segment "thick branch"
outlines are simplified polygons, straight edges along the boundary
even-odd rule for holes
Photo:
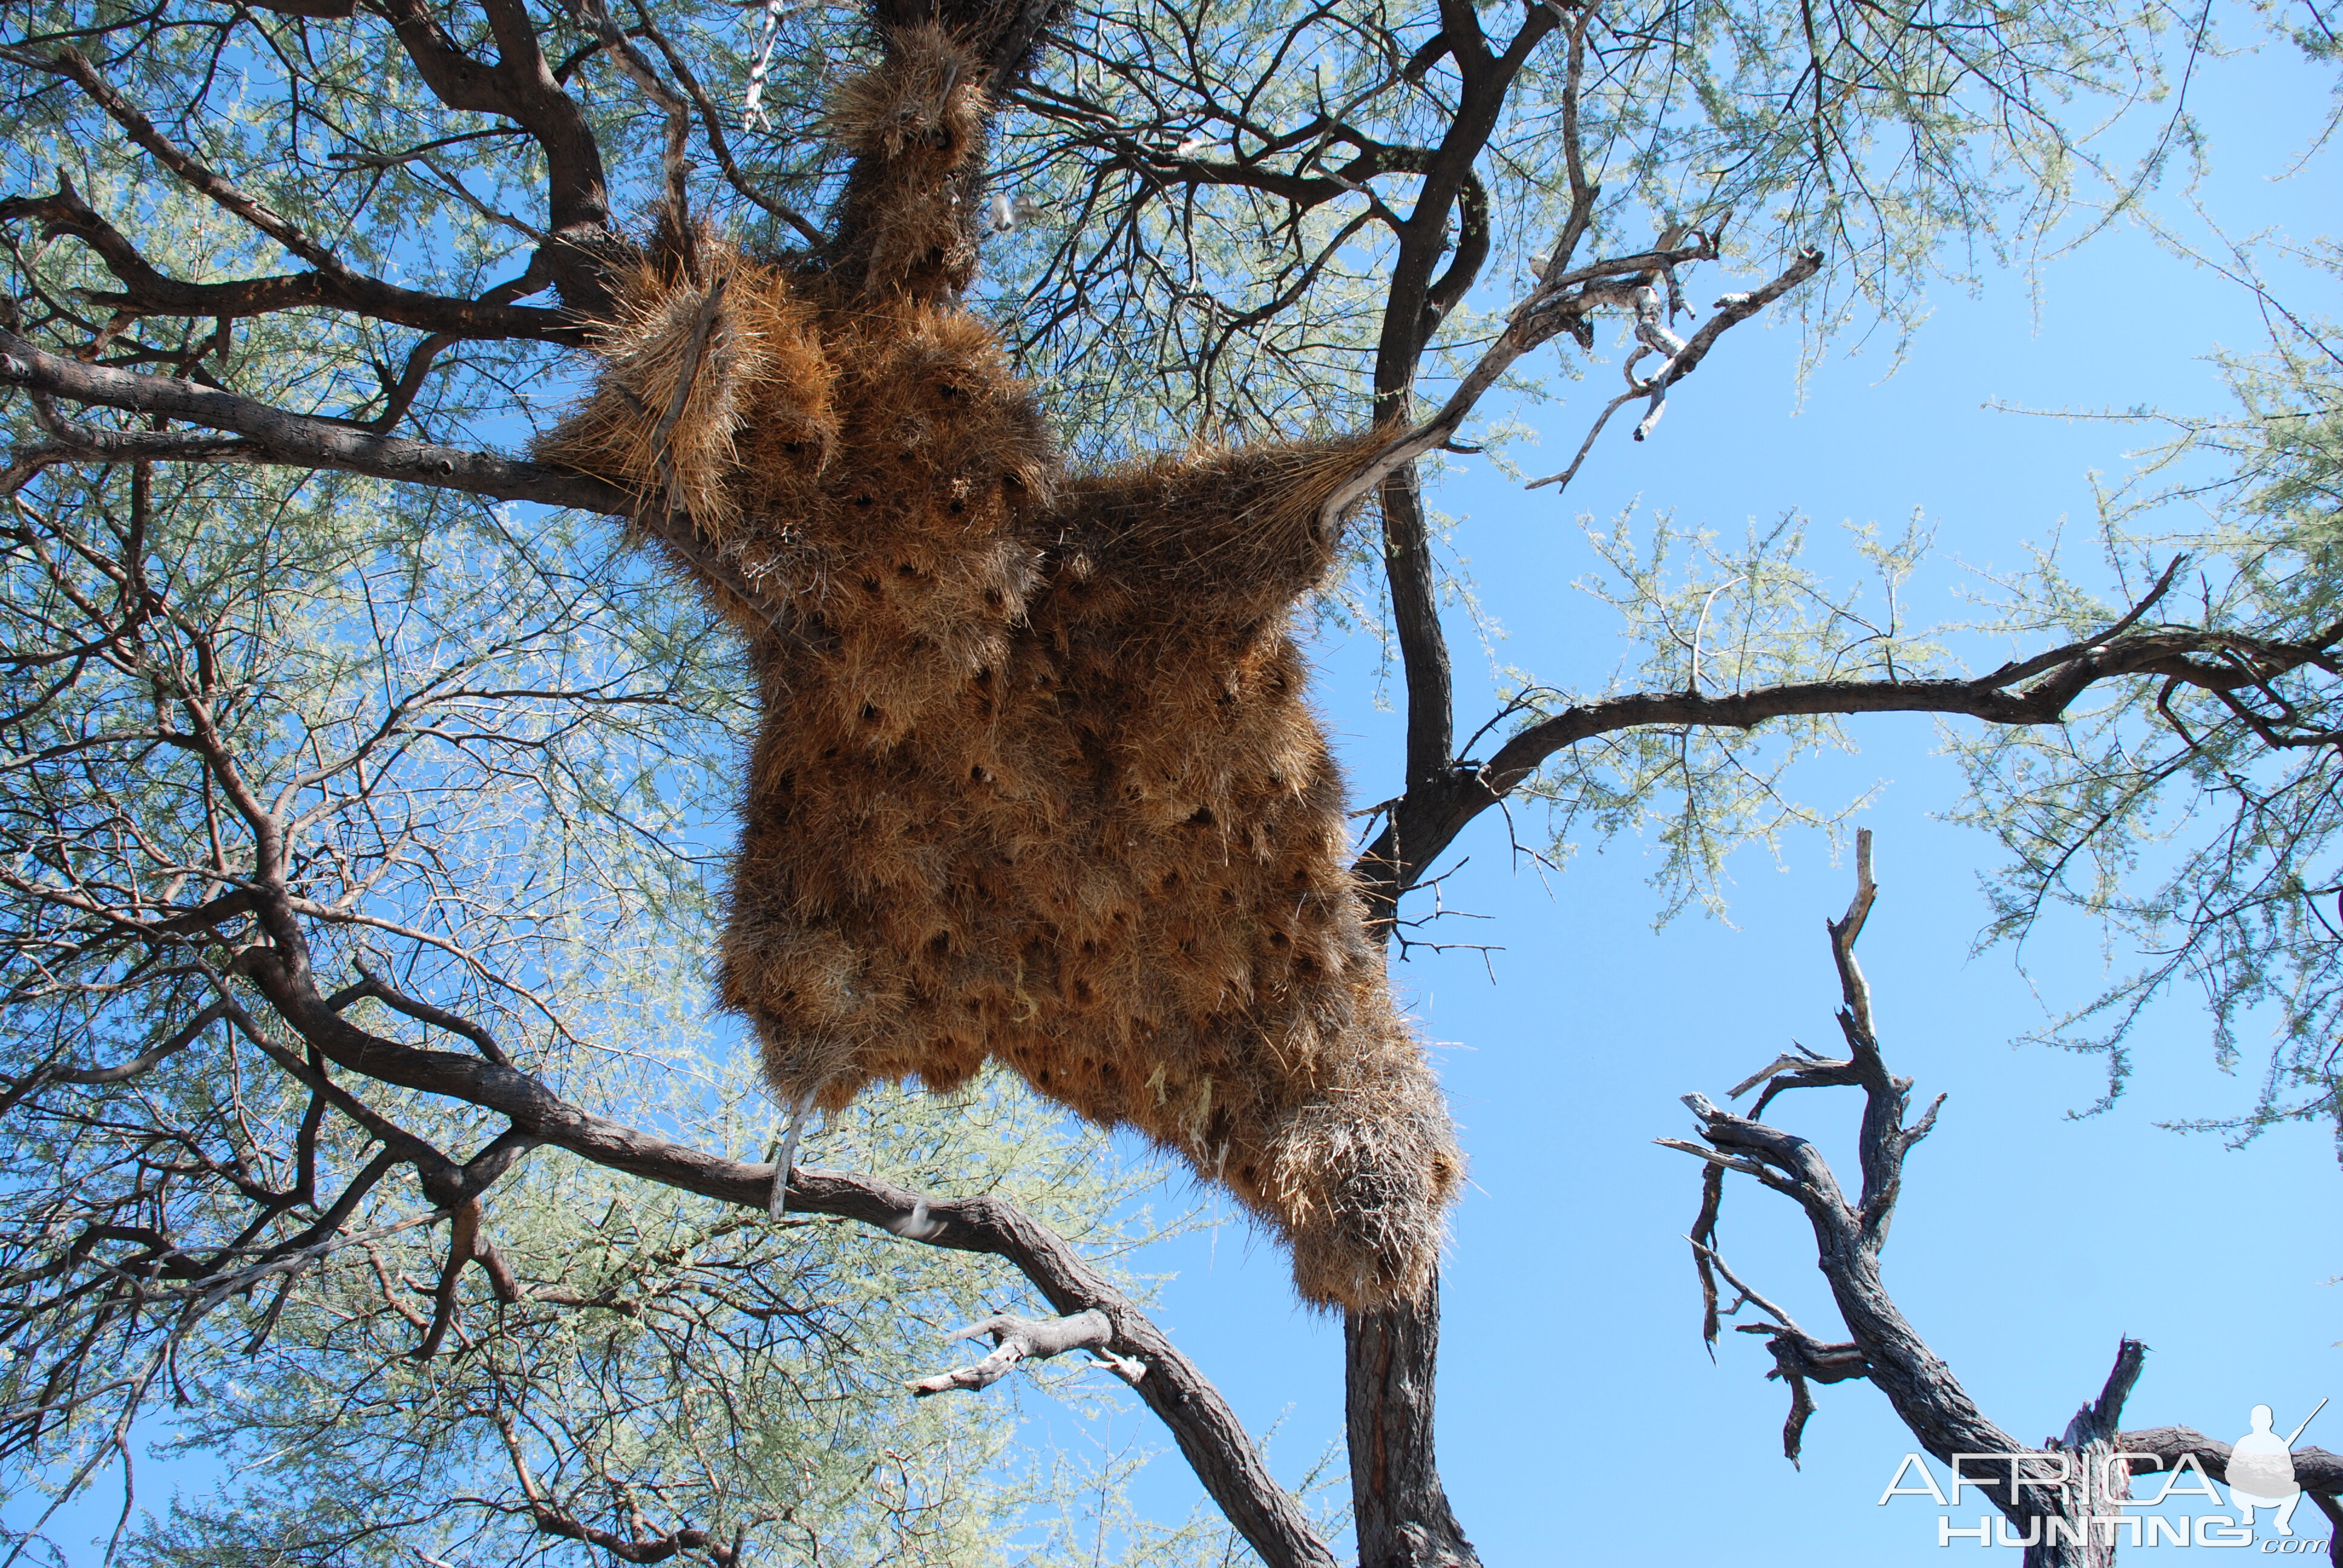
[[[1087,1265],[1064,1240],[1000,1198],[932,1199],[872,1177],[799,1168],[787,1172],[789,1211],[842,1215],[928,1245],[992,1254],[1010,1261],[1061,1314],[1100,1312],[1113,1327],[1107,1350],[1145,1367],[1134,1386],[1172,1432],[1190,1464],[1236,1528],[1272,1568],[1332,1568],[1332,1559],[1292,1499],[1269,1475],[1244,1429],[1215,1389],[1134,1303]],[[263,913],[280,947],[254,956],[251,972],[279,1013],[324,1057],[348,1070],[387,1082],[457,1100],[508,1117],[518,1133],[615,1170],[759,1211],[766,1211],[778,1172],[773,1165],[748,1163],[681,1145],[573,1106],[528,1073],[473,1055],[410,1047],[370,1033],[326,1005],[309,980],[305,948],[285,901],[265,897]]]
[[[1533,7],[1503,55],[1492,55],[1472,6],[1451,3],[1442,6],[1443,32],[1462,79],[1457,108],[1434,148],[1407,150],[1423,176],[1410,216],[1394,227],[1400,244],[1391,271],[1374,368],[1374,418],[1390,426],[1412,417],[1411,397],[1422,356],[1439,325],[1476,278],[1489,251],[1487,193],[1473,166],[1494,129],[1514,78],[1561,15],[1558,7]],[[1321,525],[1331,537],[1343,513],[1372,492],[1382,496],[1384,563],[1407,688],[1408,737],[1404,790],[1408,795],[1445,787],[1453,753],[1453,675],[1438,610],[1438,582],[1413,460],[1453,437],[1464,414],[1459,409],[1440,436],[1392,442],[1322,509]],[[1444,275],[1433,276],[1447,246],[1452,214],[1459,216],[1455,251]],[[1468,409],[1489,382],[1458,392]]]
[[[1406,709],[1405,788],[1437,787],[1445,782],[1453,751],[1453,667],[1439,618],[1437,570],[1432,556],[1418,471],[1412,462],[1385,476],[1380,494],[1385,562],[1395,637],[1400,646],[1408,699]]]
[[[1423,1300],[1346,1315],[1344,1329],[1347,1434],[1360,1568],[1479,1568],[1479,1557],[1452,1510],[1437,1471],[1435,1450],[1435,1370],[1440,1318],[1436,1282]]]
[[[196,456],[347,472],[507,499],[527,500],[616,515],[631,513],[632,503],[623,491],[600,480],[547,466],[360,430],[342,422],[296,415],[251,399],[176,377],[139,374],[51,355],[9,331],[0,330],[0,383],[85,404],[164,417],[244,437],[252,444],[225,454],[209,449]],[[88,431],[85,437],[96,445],[88,456],[182,457],[181,450],[143,451],[136,438],[150,433]]]
[[[2137,1474],[2175,1470],[2189,1456],[2213,1479],[2227,1483],[2231,1446],[2185,1426],[2169,1426],[2117,1432],[2112,1440],[2116,1451],[2128,1457],[2130,1473]],[[2296,1482],[2307,1492],[2328,1496],[2343,1495],[2343,1456],[2318,1448],[2295,1449],[2290,1455]]]
[[[2125,1338],[2097,1397],[2079,1408],[2063,1433],[2036,1451],[2022,1446],[1977,1411],[1952,1372],[1921,1341],[1884,1289],[1876,1266],[1905,1154],[1929,1130],[1934,1109],[1908,1128],[1900,1121],[1911,1082],[1888,1072],[1873,1032],[1869,990],[1853,953],[1877,895],[1867,832],[1857,842],[1857,888],[1845,917],[1826,923],[1845,1005],[1838,1017],[1855,1055],[1847,1062],[1786,1056],[1740,1084],[1737,1094],[1771,1077],[1772,1090],[1852,1081],[1865,1088],[1866,1105],[1860,1144],[1866,1178],[1863,1211],[1849,1208],[1820,1152],[1805,1139],[1723,1112],[1698,1094],[1686,1096],[1708,1147],[1661,1140],[1707,1160],[1702,1211],[1692,1239],[1702,1270],[1708,1337],[1715,1334],[1715,1273],[1742,1292],[1725,1316],[1753,1303],[1775,1321],[1740,1325],[1741,1332],[1768,1335],[1778,1375],[1793,1389],[1785,1449],[1793,1461],[1813,1404],[1806,1383],[1863,1377],[1883,1389],[1908,1430],[1965,1483],[1974,1476],[2005,1516],[2028,1530],[2028,1564],[2112,1563],[2112,1543],[2090,1538],[2097,1521],[2120,1512],[2127,1497],[2125,1474],[2173,1469],[2191,1461],[2223,1480],[2231,1450],[2185,1428],[2119,1432],[2122,1412],[2142,1372],[2147,1346]],[[1821,1344],[1734,1274],[1712,1247],[1724,1169],[1739,1170],[1798,1200],[1812,1220],[1820,1269],[1854,1339],[1845,1345]],[[2343,1515],[2330,1499],[2343,1485],[2343,1461],[2318,1450],[2294,1455],[2294,1477],[2332,1519]],[[2047,1519],[2081,1532],[2064,1543],[2040,1527]]]
[[[1348,508],[1380,486],[1383,505],[1385,564],[1409,692],[1406,787],[1383,835],[1359,863],[1374,916],[1386,923],[1395,916],[1397,899],[1473,815],[1499,800],[1519,778],[1492,790],[1483,785],[1489,772],[1453,764],[1451,668],[1437,612],[1435,571],[1413,475],[1415,459],[1453,440],[1480,399],[1518,358],[1564,330],[1576,330],[1597,305],[1621,303],[1665,266],[1715,256],[1714,236],[1695,236],[1694,243],[1571,268],[1567,260],[1583,224],[1575,212],[1538,286],[1515,309],[1503,331],[1433,417],[1402,432],[1378,450],[1322,508],[1321,526],[1332,529]],[[1687,372],[1722,330],[1811,276],[1820,267],[1820,256],[1810,251],[1776,278],[1714,319],[1672,362],[1667,380]],[[1403,397],[1378,403],[1379,417],[1395,417],[1404,412]]]
[[[776,636],[799,636],[796,624],[739,564],[697,534],[688,516],[639,499],[604,481],[563,468],[375,433],[347,421],[296,415],[251,399],[175,377],[138,374],[49,354],[0,329],[0,385],[25,387],[39,403],[49,397],[184,420],[245,437],[240,440],[182,431],[113,430],[46,419],[57,444],[19,451],[0,483],[0,494],[20,486],[41,466],[75,460],[228,461],[341,471],[467,493],[628,518],[688,566],[698,578],[765,616]]]
[[[2118,1353],[2098,1399],[2079,1408],[2061,1440],[2068,1449],[2079,1449],[2090,1443],[2107,1442],[2116,1435],[2123,1410],[2143,1369],[2147,1347],[2141,1341],[2126,1338],[2119,1342]]]
[[[1898,1416],[1924,1446],[1942,1459],[1955,1452],[2017,1453],[2027,1450],[1980,1412],[1949,1368],[1931,1352],[1885,1290],[1878,1267],[1879,1231],[1865,1224],[1865,1216],[1846,1202],[1819,1151],[1803,1138],[1729,1115],[1692,1096],[1704,1139],[1726,1157],[1759,1164],[1778,1178],[1770,1182],[1798,1200],[1806,1211],[1816,1241],[1817,1260],[1870,1380],[1887,1395]]]
[[[616,241],[611,226],[607,180],[599,146],[583,113],[555,79],[521,0],[485,0],[499,58],[486,65],[457,47],[421,0],[386,0],[382,9],[427,85],[450,109],[503,116],[527,130],[547,157],[549,242],[546,257],[565,305],[589,319],[607,316],[609,288],[607,263]]]

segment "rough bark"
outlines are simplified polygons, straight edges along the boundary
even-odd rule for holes
[[[1436,1354],[1440,1324],[1437,1282],[1423,1301],[1377,1312],[1349,1314],[1345,1322],[1346,1422],[1360,1568],[1477,1568],[1480,1559],[1453,1515],[1438,1474],[1434,1453]]]
[[[368,431],[345,421],[298,415],[186,379],[124,370],[50,354],[13,333],[0,329],[0,383],[81,403],[165,417],[245,438],[239,442],[176,431],[113,431],[81,426],[50,427],[62,446],[51,461],[80,457],[252,462],[347,472],[505,499],[519,499],[622,515],[633,509],[628,498],[614,487],[572,471]]]
[[[2023,1547],[2025,1568],[2110,1568],[2127,1533],[2120,1527],[2133,1474],[2176,1468],[2190,1456],[2213,1478],[2226,1480],[2229,1448],[2185,1427],[2120,1432],[2121,1412],[2141,1372],[2147,1346],[2126,1338],[2097,1397],[2078,1410],[2064,1432],[2037,1450],[2017,1441],[1978,1409],[1948,1366],[1932,1352],[1887,1292],[1878,1268],[1910,1150],[1932,1130],[1943,1097],[1907,1123],[1911,1081],[1888,1072],[1874,1030],[1869,990],[1854,950],[1875,897],[1869,830],[1857,832],[1857,891],[1844,919],[1826,923],[1845,1001],[1837,1020],[1850,1051],[1845,1059],[1786,1054],[1735,1087],[1734,1098],[1765,1085],[1749,1116],[1734,1116],[1695,1093],[1684,1099],[1701,1122],[1701,1142],[1658,1141],[1706,1161],[1703,1204],[1691,1236],[1706,1307],[1705,1334],[1714,1344],[1722,1319],[1755,1306],[1760,1320],[1735,1326],[1766,1337],[1793,1398],[1785,1446],[1793,1461],[1812,1404],[1805,1382],[1870,1381],[1885,1394],[1898,1417],[1927,1452],[1956,1469],[1956,1488],[1976,1484],[2001,1515],[1989,1543]],[[1714,1246],[1725,1172],[1741,1173],[1800,1203],[1815,1230],[1817,1262],[1851,1337],[1846,1344],[1824,1344],[1735,1274]],[[1774,1099],[1793,1090],[1858,1085],[1865,1101],[1857,1146],[1862,1172],[1861,1195],[1851,1202],[1813,1142],[1758,1121]],[[2293,1455],[2295,1478],[2330,1519],[2343,1517],[2333,1498],[2343,1490],[2343,1458],[2308,1449]],[[1739,1293],[1729,1308],[1718,1309],[1718,1277]]]
[[[2117,1358],[2098,1400],[2080,1407],[2056,1447],[2072,1464],[2069,1485],[2056,1495],[2056,1508],[2042,1510],[2026,1533],[2041,1537],[2025,1548],[2024,1568],[2113,1568],[2120,1532],[2094,1525],[2094,1520],[2118,1518],[2129,1494],[2127,1469],[2114,1463],[2121,1411],[2139,1374],[2147,1348],[2140,1341],[2122,1340]]]

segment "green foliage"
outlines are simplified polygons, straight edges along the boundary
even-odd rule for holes
[[[1382,326],[1383,278],[1413,160],[1439,142],[1464,92],[1453,60],[1431,50],[1430,14],[1367,0],[1339,5],[1149,3],[1080,9],[1065,54],[1018,96],[1002,129],[1001,183],[1031,198],[1041,216],[988,255],[996,311],[1077,439],[1109,452],[1173,431],[1211,439],[1359,419]],[[2127,110],[2164,95],[2168,65],[2200,43],[2202,21],[2151,5],[2094,4],[1797,8],[1725,2],[1605,7],[1592,35],[1584,116],[1589,177],[1605,192],[1594,237],[1612,251],[1641,250],[1666,225],[1726,222],[1737,259],[1767,271],[1804,245],[1822,245],[1838,263],[1828,284],[1798,302],[1819,330],[1880,312],[1901,320],[1931,277],[1967,277],[1982,259],[2026,252],[2082,202],[2135,178],[2101,145]],[[1473,301],[1444,320],[1435,347],[1451,369],[1487,337],[1554,242],[1569,189],[1563,152],[1564,51],[1537,50],[1500,107],[1483,167],[1493,260]],[[1487,5],[1481,23],[1500,48],[1517,14]],[[1202,183],[1167,178],[1185,163],[1211,166]]]
[[[1003,1458],[1019,1422],[1012,1396],[912,1402],[901,1382],[951,1363],[944,1331],[994,1308],[1040,1312],[1004,1266],[815,1218],[767,1221],[540,1150],[489,1193],[483,1231],[513,1275],[518,1299],[501,1301],[479,1266],[459,1273],[439,1353],[425,1357],[448,1231],[382,1141],[381,1124],[464,1158],[497,1134],[497,1119],[382,1082],[313,1090],[243,980],[232,930],[166,964],[106,939],[120,912],[232,894],[250,829],[224,800],[206,746],[287,827],[316,966],[336,985],[372,978],[485,1028],[514,1062],[563,1093],[694,1147],[769,1160],[775,1125],[736,1032],[709,1018],[708,980],[749,683],[737,646],[612,529],[337,477],[205,467],[54,476],[18,494],[0,538],[7,789],[0,797],[0,1063],[12,1100],[0,1161],[11,1212],[0,1233],[0,1466],[28,1525],[40,1495],[93,1483],[162,1423],[236,1468],[222,1495],[140,1523],[123,1550],[145,1563],[413,1561],[416,1550],[475,1563],[601,1554],[537,1527],[529,1487],[563,1513],[619,1532],[690,1527],[779,1562],[984,1563],[1059,1503],[1045,1455]],[[805,1156],[949,1193],[1010,1195],[1105,1263],[1159,1229],[1137,1198],[1154,1178],[1001,1086],[960,1101],[876,1093],[806,1141]],[[118,1234],[161,1237],[160,1264],[90,1267],[90,1249]],[[386,1035],[427,1036],[378,997],[354,997],[347,1016]],[[116,1081],[57,1084],[45,1072],[126,1065]],[[209,713],[209,738],[174,715],[183,699]],[[221,994],[244,1000],[246,1026],[218,1016]]]
[[[1074,8],[1031,85],[1013,94],[1000,128],[997,186],[1035,216],[988,248],[991,305],[1077,447],[1095,450],[1357,420],[1381,324],[1383,269],[1422,149],[1438,143],[1463,89],[1453,59],[1426,52],[1436,13],[1367,0],[1334,5],[1149,3]],[[1820,243],[1842,263],[1830,286],[1801,304],[1818,323],[1844,323],[1857,302],[1900,314],[1927,279],[2032,244],[2085,196],[2128,178],[2098,148],[2125,109],[2162,96],[2169,63],[2202,43],[2197,17],[2113,0],[2045,0],[2016,7],[1949,0],[1907,12],[1709,1],[1607,9],[1592,42],[1584,118],[1592,178],[1606,192],[1595,239],[1631,251],[1668,223],[1731,223],[1736,251],[1755,266]],[[192,3],[146,16],[73,0],[10,7],[16,35],[56,39],[106,29],[109,81],[186,148],[335,246],[351,266],[420,289],[468,296],[518,274],[541,230],[542,152],[509,124],[438,105],[381,24]],[[711,179],[707,200],[715,220],[779,249],[804,243],[775,207],[819,216],[841,171],[818,133],[823,95],[867,46],[852,6],[779,6],[769,35],[757,11],[689,3],[643,7],[637,18],[662,62],[686,61],[756,199]],[[180,276],[255,276],[276,267],[271,246],[197,197],[151,177],[116,125],[55,78],[18,79],[1,166],[11,191],[49,190],[62,167],[94,206]],[[1496,114],[1483,175],[1494,262],[1478,296],[1443,324],[1443,352],[1469,350],[1552,245],[1562,208],[1562,50],[1537,49]],[[533,15],[601,143],[619,211],[646,211],[658,190],[659,116],[562,7]],[[319,409],[379,405],[373,363],[394,372],[419,335],[319,311],[297,317],[302,368],[270,374]],[[544,349],[475,343],[455,349],[426,401],[445,427],[501,424],[546,400],[526,385]],[[81,246],[18,244],[18,261],[44,283],[42,305],[95,336],[106,323],[68,291],[106,278]],[[204,353],[200,332],[146,347],[161,358]],[[1520,18],[1490,6],[1482,22],[1499,46]],[[487,22],[467,13],[453,41],[485,45]],[[741,118],[750,73],[762,57],[759,113]],[[1165,178],[1184,161],[1213,166],[1202,183]],[[290,352],[285,338],[233,352]]]
[[[2119,596],[2137,599],[2177,553],[2187,565],[2156,618],[2239,638],[2237,688],[2221,693],[2155,679],[2112,688],[2064,728],[1960,738],[1956,743],[1976,798],[1966,817],[1996,835],[2011,859],[1991,880],[1996,937],[2019,940],[2052,908],[2071,908],[2106,923],[2119,950],[2137,950],[2145,960],[2060,1021],[2053,1039],[2108,1056],[2111,1097],[2130,1069],[2127,1040],[2150,1001],[2178,986],[2198,990],[2211,1011],[2223,1063],[2239,1062],[2247,1021],[2274,1036],[2255,1106],[2245,1116],[2197,1123],[2247,1136],[2277,1120],[2343,1116],[2335,1042],[2343,1036],[2343,668],[2328,655],[2282,676],[2261,676],[2242,638],[2326,646],[2343,624],[2343,336],[2330,319],[2292,313],[2263,291],[2272,337],[2266,351],[2221,358],[2237,408],[2221,417],[2155,417],[2173,433],[2131,479],[2102,498],[2100,543]],[[2002,612],[2013,629],[2065,636],[2106,624],[2123,610],[2047,551],[2027,579],[2008,584]],[[2330,243],[2295,257],[2328,278],[2343,276],[2343,256]]]
[[[528,1514],[526,1485],[623,1535],[638,1509],[656,1533],[686,1521],[766,1562],[978,1564],[1008,1561],[1018,1533],[1061,1501],[1049,1455],[1017,1454],[1014,1398],[910,1400],[901,1384],[950,1362],[944,1335],[971,1314],[1036,1308],[1005,1265],[914,1245],[824,1216],[767,1221],[558,1156],[533,1161],[496,1195],[498,1241],[528,1298],[499,1305],[477,1271],[467,1279],[460,1349],[423,1361],[411,1358],[437,1264],[429,1234],[412,1228],[355,1247],[342,1266],[305,1277],[278,1309],[266,1300],[214,1317],[180,1353],[197,1376],[178,1441],[232,1464],[236,1482],[213,1502],[183,1501],[137,1531],[126,1555],[136,1563],[414,1562],[416,1553],[471,1563],[600,1555],[540,1535]],[[1080,1241],[1112,1251],[1152,1229],[1123,1202],[1148,1181],[1006,1087],[991,1085],[959,1103],[900,1091],[872,1094],[808,1145],[814,1161],[897,1173],[934,1191],[1010,1195]],[[747,1082],[727,1082],[713,1105],[675,1107],[677,1130],[703,1147],[748,1151],[767,1129],[762,1099]],[[1080,1397],[1097,1374],[1055,1373],[1051,1392]],[[1114,1513],[1128,1466],[1095,1496]],[[259,1354],[246,1342],[274,1309]],[[1116,1231],[1099,1218],[1120,1212],[1139,1223]]]
[[[1576,585],[1616,614],[1630,652],[1601,691],[1577,695],[1524,684],[1511,699],[1526,726],[1581,702],[1627,692],[1733,693],[1801,682],[1919,679],[1941,673],[1947,657],[1938,628],[1908,628],[1897,597],[1933,540],[1917,516],[1898,537],[1884,538],[1873,526],[1850,530],[1850,545],[1876,581],[1873,594],[1831,582],[1805,560],[1807,520],[1793,513],[1727,547],[1711,531],[1687,532],[1662,515],[1639,545],[1628,514],[1588,537],[1604,569]],[[1725,910],[1726,861],[1744,847],[1777,854],[1782,833],[1802,826],[1832,829],[1865,805],[1865,796],[1818,809],[1788,793],[1785,777],[1797,763],[1820,752],[1856,749],[1847,713],[1778,718],[1746,730],[1700,724],[1644,726],[1606,734],[1566,749],[1523,788],[1550,805],[1554,836],[1548,854],[1558,861],[1575,849],[1569,832],[1584,822],[1600,837],[1648,832],[1662,852],[1651,879],[1663,896],[1656,920],[1663,924],[1694,903],[1714,916]]]

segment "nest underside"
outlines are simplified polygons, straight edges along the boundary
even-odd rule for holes
[[[914,1076],[940,1092],[961,1086],[990,1058],[1094,1124],[1133,1127],[1232,1193],[1289,1243],[1302,1295],[1320,1304],[1370,1308],[1426,1289],[1463,1169],[1447,1111],[1418,1041],[1398,1015],[1349,869],[1343,794],[1288,621],[1338,547],[1318,513],[1373,437],[1189,452],[1083,477],[1064,472],[1038,409],[985,326],[937,291],[792,276],[709,243],[690,265],[643,266],[598,345],[603,369],[594,394],[540,447],[541,456],[616,482],[691,527],[727,572],[709,591],[753,640],[765,714],[750,760],[719,982],[725,1001],[757,1022],[776,1090],[837,1109],[875,1080]],[[981,129],[980,84],[929,58],[890,88],[882,68],[832,106],[870,189],[927,193],[938,212],[898,214],[894,280],[949,275],[959,168]]]

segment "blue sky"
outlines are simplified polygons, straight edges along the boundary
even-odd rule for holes
[[[1937,1552],[1933,1503],[1875,1503],[1911,1441],[1868,1384],[1819,1388],[1802,1472],[1780,1457],[1785,1394],[1759,1342],[1729,1333],[1711,1365],[1684,1234],[1697,1205],[1697,1168],[1650,1140],[1690,1131],[1678,1095],[1723,1092],[1795,1040],[1831,1046],[1836,991],[1821,924],[1845,906],[1852,873],[1817,834],[1791,837],[1780,868],[1758,851],[1737,859],[1729,925],[1691,915],[1654,933],[1648,843],[1587,844],[1560,877],[1509,866],[1501,825],[1484,819],[1456,849],[1472,862],[1446,889],[1448,905],[1494,918],[1447,934],[1505,950],[1418,957],[1397,972],[1437,1050],[1473,1166],[1444,1279],[1441,1463],[1460,1518],[1489,1563],[1642,1561],[1690,1553],[1755,1565],[1931,1561]],[[2328,1132],[2282,1127],[2241,1151],[2156,1125],[2248,1107],[2256,1078],[2215,1070],[2204,1014],[2181,996],[2149,1019],[2128,1092],[2109,1114],[2072,1121],[2101,1091],[2101,1062],[2012,1041],[2096,990],[2108,966],[2091,932],[2069,924],[2035,940],[2021,974],[2006,948],[1971,956],[1991,844],[1940,819],[1959,789],[1927,720],[1892,718],[1862,727],[1863,752],[1798,774],[1803,798],[1831,806],[1875,784],[1881,900],[1861,949],[1891,1065],[1948,1098],[1938,1131],[1913,1154],[1885,1270],[1900,1304],[1991,1416],[2029,1442],[2056,1432],[2099,1387],[2123,1334],[2153,1347],[2127,1424],[2188,1424],[2232,1440],[2256,1402],[2275,1405],[2282,1431],[2342,1387],[2342,1178]],[[1499,657],[1563,687],[1594,688],[1624,650],[1604,607],[1569,586],[1593,565],[1577,519],[1636,502],[1727,531],[1799,508],[1828,560],[1841,519],[1896,529],[1916,507],[1936,521],[1938,554],[1916,588],[1942,614],[1966,566],[2009,565],[2069,518],[2087,543],[2093,471],[2120,475],[2144,431],[1991,408],[2222,407],[2209,350],[2263,341],[2249,297],[2123,226],[2027,276],[1997,271],[1975,298],[1947,289],[1897,372],[1881,351],[1825,361],[1799,387],[1795,328],[1741,328],[1680,391],[1650,443],[1613,431],[1564,499],[1521,490],[1478,463],[1439,490],[1489,608],[1509,631]],[[1275,1250],[1232,1227],[1161,1248],[1166,1324],[1257,1427],[1284,1418],[1272,1457],[1291,1477],[1342,1432],[1340,1325],[1295,1309]],[[2328,77],[2278,52],[2205,70],[2191,93],[2216,162],[2206,206],[2234,235],[2278,225],[2307,239],[2338,206],[2331,164],[2277,183],[2330,106]],[[1745,1182],[1728,1195],[1724,1245],[1735,1269],[1827,1338],[1839,1333],[1802,1218]],[[1364,799],[1396,774],[1398,716],[1373,708],[1374,650],[1363,638],[1319,648],[1321,694]],[[1855,1093],[1829,1091],[1780,1101],[1772,1120],[1814,1136],[1848,1169]],[[1462,621],[1453,626],[1465,729],[1493,709],[1486,664]],[[1544,447],[1517,455],[1531,474],[1564,466],[1584,416],[1547,407]],[[1194,1490],[1170,1452],[1143,1483],[1150,1510],[1176,1518]],[[2302,1439],[2343,1448],[2338,1405]],[[1138,1410],[1118,1421],[1117,1438],[1163,1441]],[[2306,1506],[2297,1533],[2325,1534]]]

